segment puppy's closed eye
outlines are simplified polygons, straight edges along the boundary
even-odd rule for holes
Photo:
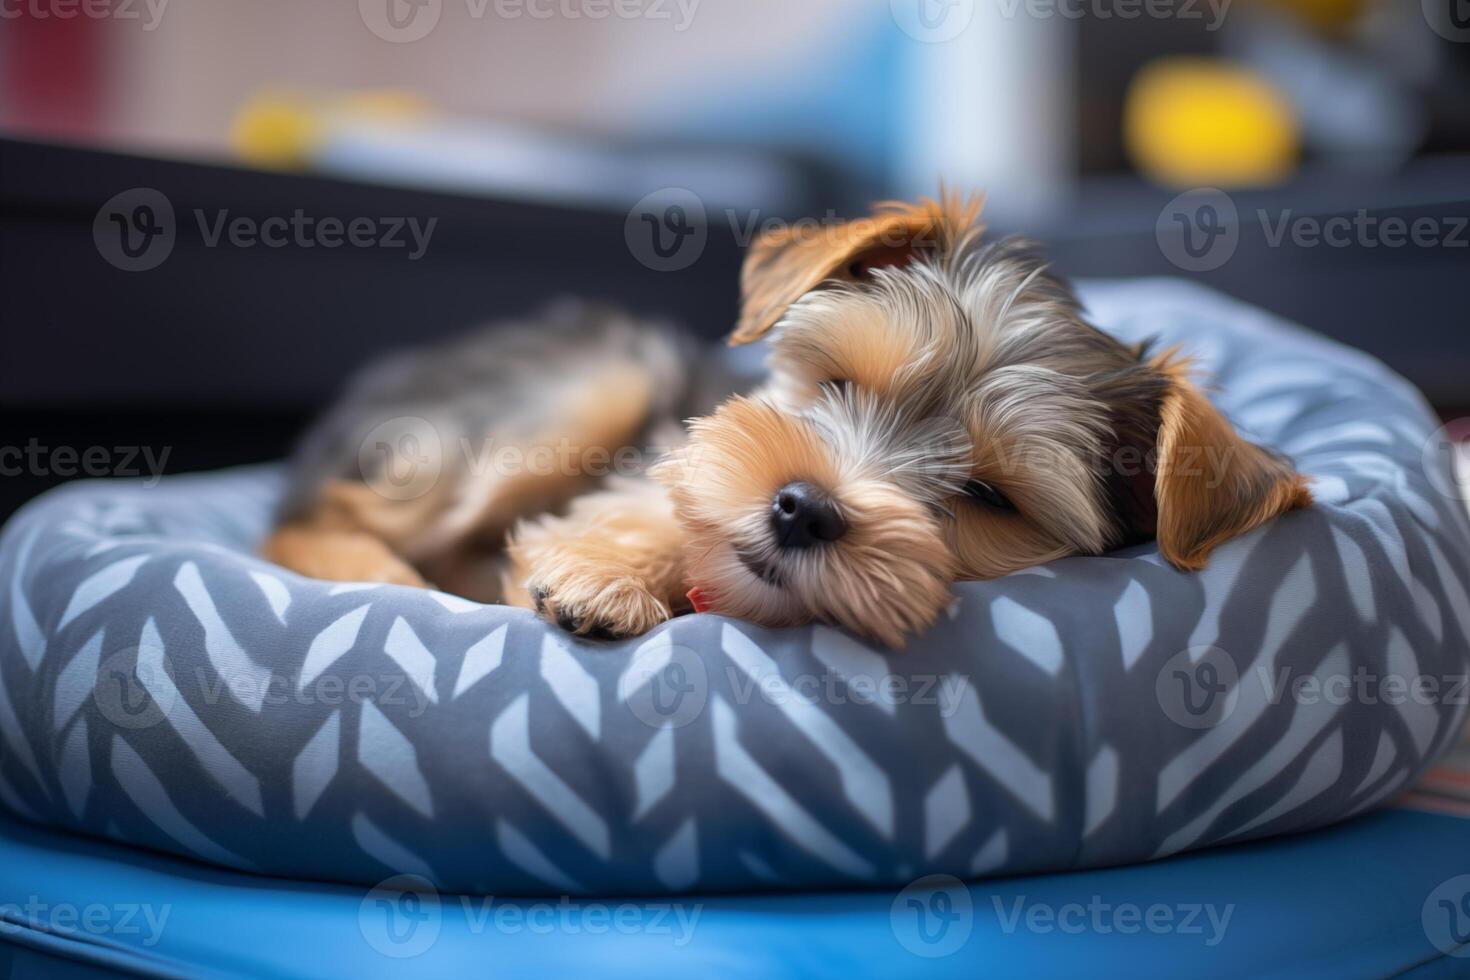
[[[983,480],[971,479],[962,490],[967,498],[994,509],[1002,511],[1015,511],[1017,508],[1007,495],[993,484]]]

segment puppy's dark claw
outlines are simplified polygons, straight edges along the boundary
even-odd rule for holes
[[[558,625],[561,629],[585,639],[600,640],[619,640],[643,634],[669,617],[668,609],[638,584],[618,581],[610,587],[603,585],[598,589],[561,588],[539,583],[530,585],[527,592],[539,616]]]
[[[620,639],[624,637],[615,631],[612,627],[604,623],[593,623],[587,626],[584,620],[572,612],[564,610],[559,610],[556,615],[556,620],[559,627],[567,631],[587,639],[606,640],[613,640]]]

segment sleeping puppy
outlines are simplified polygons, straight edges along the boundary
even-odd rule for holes
[[[1183,356],[1120,342],[1087,323],[1073,295],[1024,242],[984,240],[977,199],[881,205],[870,218],[822,229],[796,227],[764,236],[750,250],[742,271],[742,310],[730,343],[769,340],[768,377],[752,394],[713,398],[708,363],[670,331],[607,310],[565,305],[532,323],[502,326],[371,368],[305,440],[266,556],[307,576],[436,586],[471,598],[527,606],[576,634],[614,638],[639,634],[684,611],[708,610],[771,626],[828,622],[896,647],[949,604],[953,581],[996,577],[1055,559],[1154,538],[1163,556],[1180,569],[1200,569],[1214,547],[1310,500],[1305,482],[1286,461],[1240,438],[1194,383]],[[650,445],[670,448],[648,471],[631,475],[615,461],[640,458]]]

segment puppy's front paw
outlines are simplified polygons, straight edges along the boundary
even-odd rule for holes
[[[642,634],[670,618],[672,611],[637,579],[621,574],[586,569],[545,577],[532,576],[527,586],[535,609],[548,620],[575,634],[600,639],[618,639]]]

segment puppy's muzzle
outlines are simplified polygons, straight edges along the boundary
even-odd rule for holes
[[[799,550],[839,540],[847,531],[848,525],[837,504],[825,491],[806,481],[794,481],[781,488],[772,502],[771,521],[776,543],[784,551]]]

